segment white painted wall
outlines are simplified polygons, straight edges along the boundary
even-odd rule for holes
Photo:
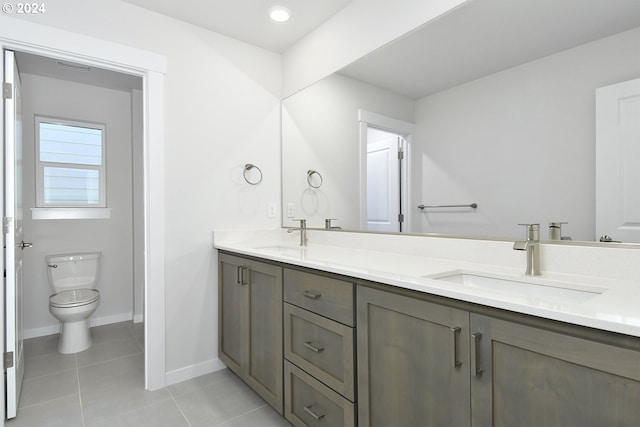
[[[49,254],[91,251],[102,251],[102,270],[98,286],[101,294],[100,305],[91,318],[92,324],[103,324],[132,319],[133,293],[132,174],[131,98],[130,93],[22,73],[21,77],[23,92],[23,119],[24,186],[23,190],[25,238],[34,243],[33,249],[24,251],[24,319],[25,337],[40,336],[59,332],[59,323],[48,311],[48,299],[52,292],[48,283],[45,256]],[[111,219],[53,220],[31,220],[30,209],[36,204],[34,114],[106,124],[107,196],[108,206],[111,210]]]
[[[358,110],[361,109],[408,122],[412,122],[414,105],[413,100],[335,73],[308,88],[289,97],[283,101],[282,126],[283,156],[283,199],[285,208],[289,203],[294,204],[295,218],[307,218],[307,227],[324,227],[324,218],[337,218],[333,225],[355,230],[360,227],[360,214],[358,206],[360,187],[360,156]],[[319,171],[323,177],[322,187],[315,189],[309,186],[306,179],[308,169]],[[284,225],[296,226],[289,218]]]
[[[569,50],[479,79],[417,101],[415,112],[416,133],[412,166],[414,199],[426,204],[479,203],[477,211],[463,210],[459,212],[434,211],[414,216],[414,230],[428,232],[511,237],[525,235],[517,223],[542,223],[542,238],[547,238],[548,221],[568,221],[562,232],[578,240],[593,240],[595,231],[595,88],[639,77],[640,28]]]
[[[384,45],[449,11],[468,0],[353,0],[350,4],[312,32],[284,52],[283,57],[283,92],[286,97],[306,87]]]
[[[158,53],[167,57],[167,73],[165,79],[165,197],[166,357],[167,381],[172,382],[208,371],[220,365],[217,358],[217,259],[212,249],[212,230],[216,228],[253,228],[278,227],[281,217],[267,218],[269,201],[280,207],[280,157],[279,144],[281,80],[281,56],[218,34],[115,0],[88,2],[81,0],[61,0],[49,6],[45,15],[17,17],[105,40]],[[242,168],[245,163],[254,163],[262,169],[264,178],[260,185],[251,187],[242,180]]]

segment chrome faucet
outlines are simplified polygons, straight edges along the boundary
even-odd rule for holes
[[[567,236],[562,236],[562,225],[567,224],[569,223],[567,222],[549,222],[549,239],[552,240],[571,240],[571,238]]]
[[[526,251],[527,259],[527,265],[525,274],[531,276],[537,276],[541,275],[540,264],[540,248],[539,244],[540,236],[540,224],[518,224],[527,227],[526,234],[526,241],[518,241],[514,242],[513,249],[516,250]]]
[[[336,220],[338,220],[334,218],[330,219],[329,218],[325,219],[325,229],[330,230],[339,230],[342,228],[338,226],[332,226],[332,221]]]
[[[289,228],[286,233],[291,233],[294,231],[299,230],[300,232],[300,246],[306,246],[307,242],[306,231],[306,219],[294,219],[294,221],[300,221],[300,227],[294,228]]]

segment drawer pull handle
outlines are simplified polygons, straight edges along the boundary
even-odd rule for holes
[[[313,405],[309,405],[304,407],[304,410],[316,420],[318,420],[322,419],[325,415],[326,414],[317,414],[313,412],[311,408],[313,407]]]
[[[475,333],[471,335],[473,340],[471,347],[471,361],[472,365],[471,367],[472,375],[478,377],[482,375],[483,371],[480,367],[479,354],[479,347],[480,341],[482,337],[482,333]]]
[[[312,344],[312,342],[306,342],[305,341],[304,346],[313,351],[317,353],[319,353],[323,351],[324,349],[324,347],[317,347]]]
[[[242,285],[247,285],[248,283],[245,279],[245,272],[247,271],[247,267],[242,266],[238,266],[236,269],[236,283]]]
[[[462,364],[458,357],[458,337],[462,331],[460,327],[450,327],[451,335],[451,350],[453,357],[452,363],[454,368],[459,368]]]
[[[319,299],[321,296],[321,294],[317,292],[313,291],[303,291],[303,295],[308,298],[313,299]]]

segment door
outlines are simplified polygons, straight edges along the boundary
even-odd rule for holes
[[[282,268],[276,266],[224,254],[219,254],[219,355],[221,360],[241,378],[249,384],[259,395],[279,412],[283,413],[283,408],[282,287]]]
[[[6,378],[6,406],[7,418],[12,418],[16,416],[24,372],[23,338],[22,264],[22,250],[26,245],[23,240],[22,229],[22,130],[20,80],[13,51],[4,51],[4,68],[5,82],[3,89],[5,105],[4,153],[5,161],[4,192],[5,270],[5,356]]]
[[[357,300],[358,424],[363,427],[372,426],[386,427],[445,426],[470,426],[470,421],[469,313],[463,311],[421,300],[365,287],[357,286]]]
[[[640,407],[637,402],[640,395],[639,351],[518,324],[473,313],[471,317],[472,359],[472,426],[564,426],[569,427],[640,426]]]
[[[221,254],[219,258],[219,337],[219,356],[224,363],[239,376],[243,376],[244,352],[245,304],[243,286],[246,286],[245,271],[241,259]]]
[[[397,232],[402,231],[401,204],[401,170],[402,154],[400,141],[401,137],[393,133],[369,127],[367,131],[367,155],[366,159],[367,175],[367,229],[371,231],[382,231]]]
[[[596,94],[596,240],[605,235],[609,236],[615,241],[640,243],[640,162],[640,78],[625,82],[597,89]]]
[[[248,270],[247,291],[247,302],[245,338],[245,380],[258,394],[281,414],[283,413],[283,332],[282,305],[283,295],[282,268],[274,265],[247,260],[244,264]]]

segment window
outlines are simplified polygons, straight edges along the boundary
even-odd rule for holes
[[[43,208],[52,207],[106,207],[105,146],[105,125],[36,116],[36,181],[37,207]]]

